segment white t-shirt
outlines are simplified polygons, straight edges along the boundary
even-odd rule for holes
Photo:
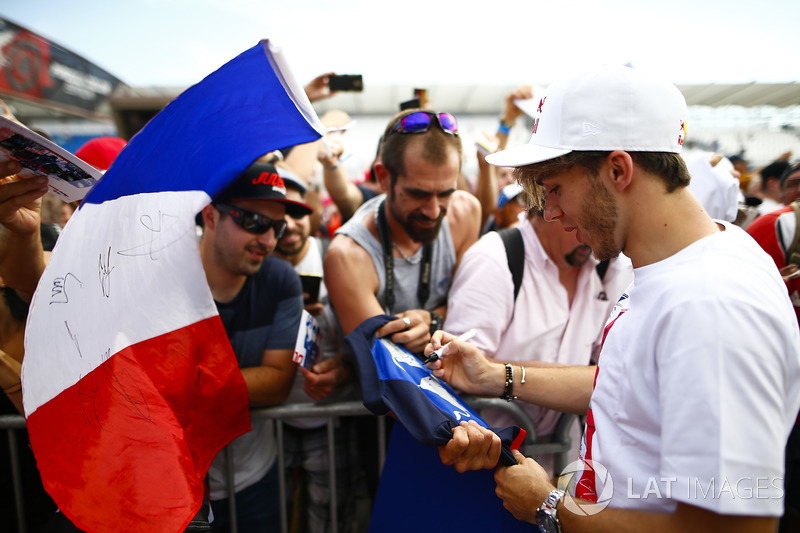
[[[663,261],[635,269],[635,280],[629,295],[612,314],[602,350],[581,455],[604,466],[613,481],[612,507],[672,512],[679,501],[724,514],[781,515],[783,511],[784,446],[800,407],[800,333],[785,287],[771,259],[741,228],[725,223],[726,230],[696,242]],[[584,488],[604,494],[588,474]]]
[[[559,281],[558,267],[546,254],[531,224],[522,214],[519,226],[525,249],[523,276],[516,304],[513,299],[513,283],[502,238],[495,232],[487,233],[465,253],[457,271],[448,298],[448,312],[443,330],[458,335],[474,327],[478,332],[471,341],[489,357],[504,361],[517,362],[534,360],[572,365],[586,365],[599,347],[603,326],[614,304],[633,278],[629,258],[611,262],[602,282],[594,269],[598,262],[591,257],[581,269],[571,307],[566,289]],[[538,435],[546,435],[552,432],[560,414],[522,401],[522,406],[532,418]],[[496,410],[486,411],[483,416],[491,425],[504,426],[515,423],[510,416]]]

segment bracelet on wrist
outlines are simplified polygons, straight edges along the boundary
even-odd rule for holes
[[[514,126],[514,121],[507,121],[501,116],[499,120],[498,132],[509,136],[511,128]]]
[[[517,398],[517,397],[513,395],[513,366],[509,362],[505,362],[505,376],[506,376],[503,393],[500,398],[505,400],[509,402]]]
[[[521,385],[526,383],[526,371],[524,366],[522,365],[520,365],[521,373],[521,379],[520,383]]]

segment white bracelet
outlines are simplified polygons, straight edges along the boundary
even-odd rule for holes
[[[521,378],[520,385],[524,384],[526,381],[526,371],[523,365],[521,365]]]

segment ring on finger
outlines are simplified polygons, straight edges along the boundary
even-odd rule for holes
[[[407,329],[411,327],[411,323],[409,318],[407,317],[403,317],[402,319]]]

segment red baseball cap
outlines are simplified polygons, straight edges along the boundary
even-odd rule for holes
[[[121,138],[108,136],[109,137],[97,137],[88,141],[75,152],[76,156],[98,169],[104,171],[108,169],[116,157],[126,144],[125,140]]]

